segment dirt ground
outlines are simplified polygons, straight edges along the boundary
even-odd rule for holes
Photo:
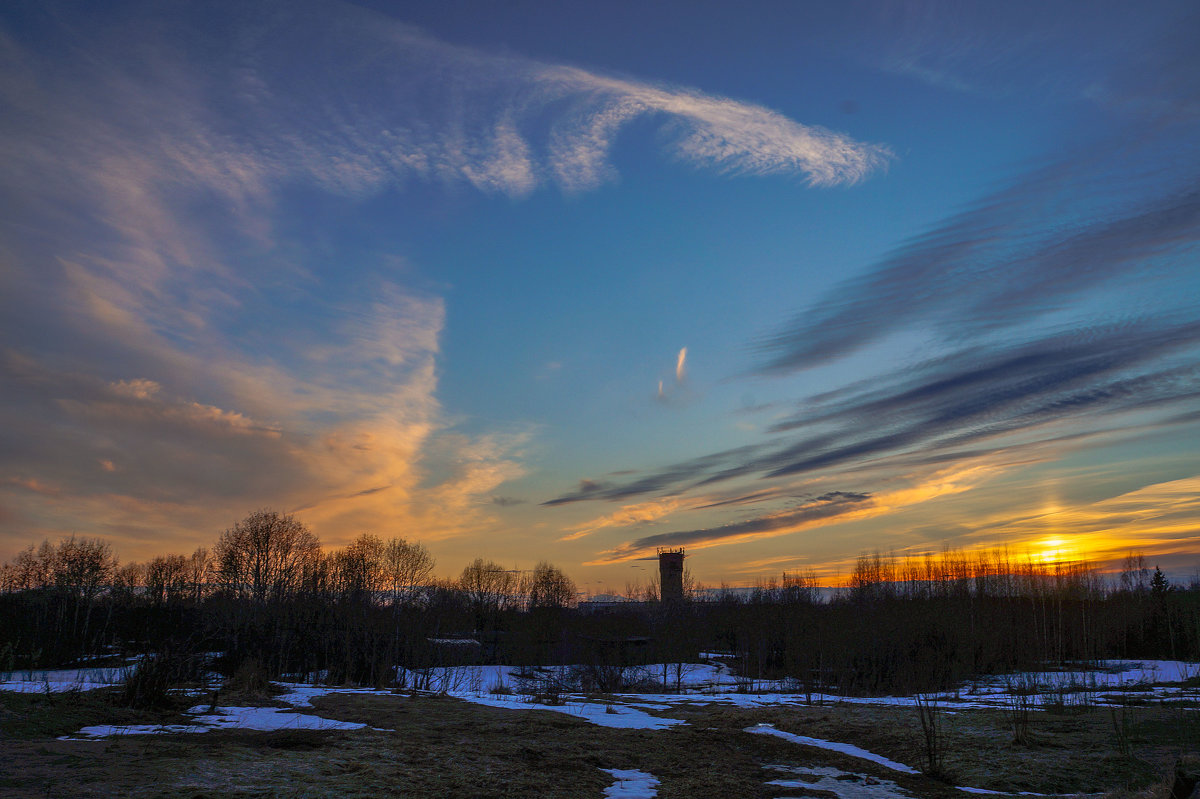
[[[600,769],[640,769],[659,779],[658,795],[666,799],[772,799],[776,797],[965,797],[953,784],[998,790],[1072,794],[1117,791],[1122,795],[1153,796],[1179,754],[1200,751],[1200,728],[1189,715],[1163,708],[1133,708],[1120,718],[1104,707],[1036,715],[1029,745],[1014,745],[1005,715],[992,710],[941,715],[945,780],[901,774],[853,757],[743,731],[752,724],[765,723],[802,735],[848,743],[920,768],[924,758],[920,726],[912,708],[877,706],[778,707],[744,710],[716,705],[681,705],[661,713],[689,724],[659,731],[609,729],[551,711],[490,708],[440,696],[381,695],[333,695],[313,700],[318,716],[365,723],[379,729],[338,732],[299,730],[279,732],[225,731],[191,735],[124,736],[96,741],[56,740],[88,724],[180,721],[179,708],[150,713],[117,709],[102,692],[53,697],[0,693],[0,795],[11,797],[181,797],[227,799],[238,797],[601,797],[614,780]],[[1131,744],[1122,754],[1118,723]],[[790,787],[767,784],[782,777],[793,780]]]

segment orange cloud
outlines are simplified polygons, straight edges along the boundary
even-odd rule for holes
[[[584,537],[598,530],[611,527],[624,527],[657,520],[678,510],[696,507],[707,500],[702,498],[686,501],[674,499],[656,500],[627,505],[612,513],[588,521],[574,527],[573,532],[558,539],[560,541],[571,541]]]
[[[1200,552],[1200,477],[1192,477],[1148,486],[1096,502],[1065,506],[1057,505],[1017,517],[991,519],[984,527],[985,534],[991,538],[1027,547],[1033,553],[1061,551],[1067,559],[1117,560],[1132,550],[1178,554]]]
[[[600,565],[626,562],[647,556],[661,546],[685,546],[690,549],[703,549],[784,536],[807,530],[875,517],[938,498],[967,491],[996,474],[1000,467],[984,465],[975,465],[967,467],[952,467],[936,472],[917,485],[875,495],[848,494],[843,492],[832,492],[796,508],[718,527],[661,534],[623,543],[584,565]]]

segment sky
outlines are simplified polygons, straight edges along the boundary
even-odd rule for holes
[[[658,547],[685,547],[696,580],[743,585],[788,570],[837,581],[865,551],[906,554],[1005,547],[1022,558],[1116,560],[1136,551],[1180,580],[1200,571],[1200,55],[1200,12],[1193,3],[682,2],[16,3],[0,8],[0,561],[45,538],[103,536],[126,562],[211,545],[223,530],[259,507],[294,513],[330,548],[366,533],[424,542],[448,576],[479,556],[522,570],[548,559],[593,592],[649,581]]]

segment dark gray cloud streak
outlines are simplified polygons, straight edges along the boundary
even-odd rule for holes
[[[657,547],[673,547],[712,543],[749,536],[761,536],[788,530],[814,522],[827,521],[870,506],[874,500],[867,494],[837,491],[825,494],[789,511],[709,528],[671,532],[647,536],[621,545],[609,554],[613,560],[625,560],[633,553],[637,553]]]
[[[763,376],[791,373],[841,359],[899,332],[934,330],[951,353],[907,369],[806,399],[791,417],[773,426],[775,441],[704,456],[626,481],[597,484],[553,498],[546,505],[592,499],[623,500],[648,494],[678,494],[738,478],[847,473],[871,465],[908,467],[982,456],[1016,445],[1085,438],[1115,424],[1115,413],[1161,408],[1161,424],[1186,423],[1184,415],[1167,418],[1171,406],[1200,401],[1200,327],[1195,296],[1200,237],[1200,63],[1200,14],[1182,13],[1137,62],[1076,90],[1109,116],[1107,135],[1085,137],[903,246],[862,274],[837,286],[778,333],[758,343],[765,360],[750,372]],[[1161,307],[1131,308],[1120,289],[1150,281],[1177,288]]]
[[[1200,172],[1193,168],[1184,183],[1158,195],[1128,204],[1115,216],[1094,208],[1098,216],[1085,219],[1046,215],[1047,206],[1089,197],[1088,163],[1077,161],[1057,165],[985,200],[931,232],[908,243],[868,273],[842,285],[788,327],[760,344],[769,359],[761,370],[773,374],[812,367],[843,357],[916,323],[933,323],[946,339],[959,340],[1026,323],[1067,306],[1086,293],[1119,278],[1154,279],[1189,267],[1184,257],[1200,239]],[[1200,164],[1200,139],[1177,143],[1176,156],[1180,164]],[[1135,174],[1115,178],[1131,188],[1143,175]],[[1093,157],[1100,163],[1116,155],[1108,151]],[[1145,164],[1147,170],[1162,164]]]
[[[1069,307],[1118,281],[1168,279],[1194,274],[1200,231],[1200,47],[1200,14],[1184,6],[1163,7],[1163,30],[1137,47],[1138,57],[1076,91],[1109,116],[1105,124],[1076,131],[1068,147],[1050,155],[1007,186],[979,199],[960,213],[907,242],[862,275],[842,283],[781,330],[758,343],[766,360],[757,371],[773,374],[805,369],[841,358],[915,324],[932,325],[946,340],[959,343],[998,330],[1015,328]]]
[[[884,460],[931,463],[983,456],[1011,447],[1018,433],[1025,442],[1063,440],[1063,424],[1085,420],[1090,430],[1104,426],[1101,417],[1200,401],[1199,321],[1170,323],[1144,321],[1062,333],[1007,347],[976,346],[801,404],[796,413],[773,428],[785,441],[724,451],[683,462],[626,483],[588,484],[584,490],[567,493],[545,504],[561,504],[590,499],[622,500],[652,493],[675,494],[741,477],[778,477],[850,469],[865,463]]]

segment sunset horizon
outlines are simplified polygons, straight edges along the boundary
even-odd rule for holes
[[[1200,17],[1189,3],[1045,4],[764,3],[753,12],[686,4],[352,4],[20,3],[1,10],[0,336],[0,564],[47,539],[101,538],[125,564],[207,547],[257,508],[293,515],[331,552],[366,534],[425,545],[444,579],[481,557],[518,571],[553,563],[590,595],[651,583],[659,547],[685,548],[689,573],[704,586],[749,586],[790,573],[841,586],[864,553],[909,558],[1008,550],[1016,563],[1086,562],[1111,575],[1133,554],[1180,586],[1200,577],[1200,196]]]

